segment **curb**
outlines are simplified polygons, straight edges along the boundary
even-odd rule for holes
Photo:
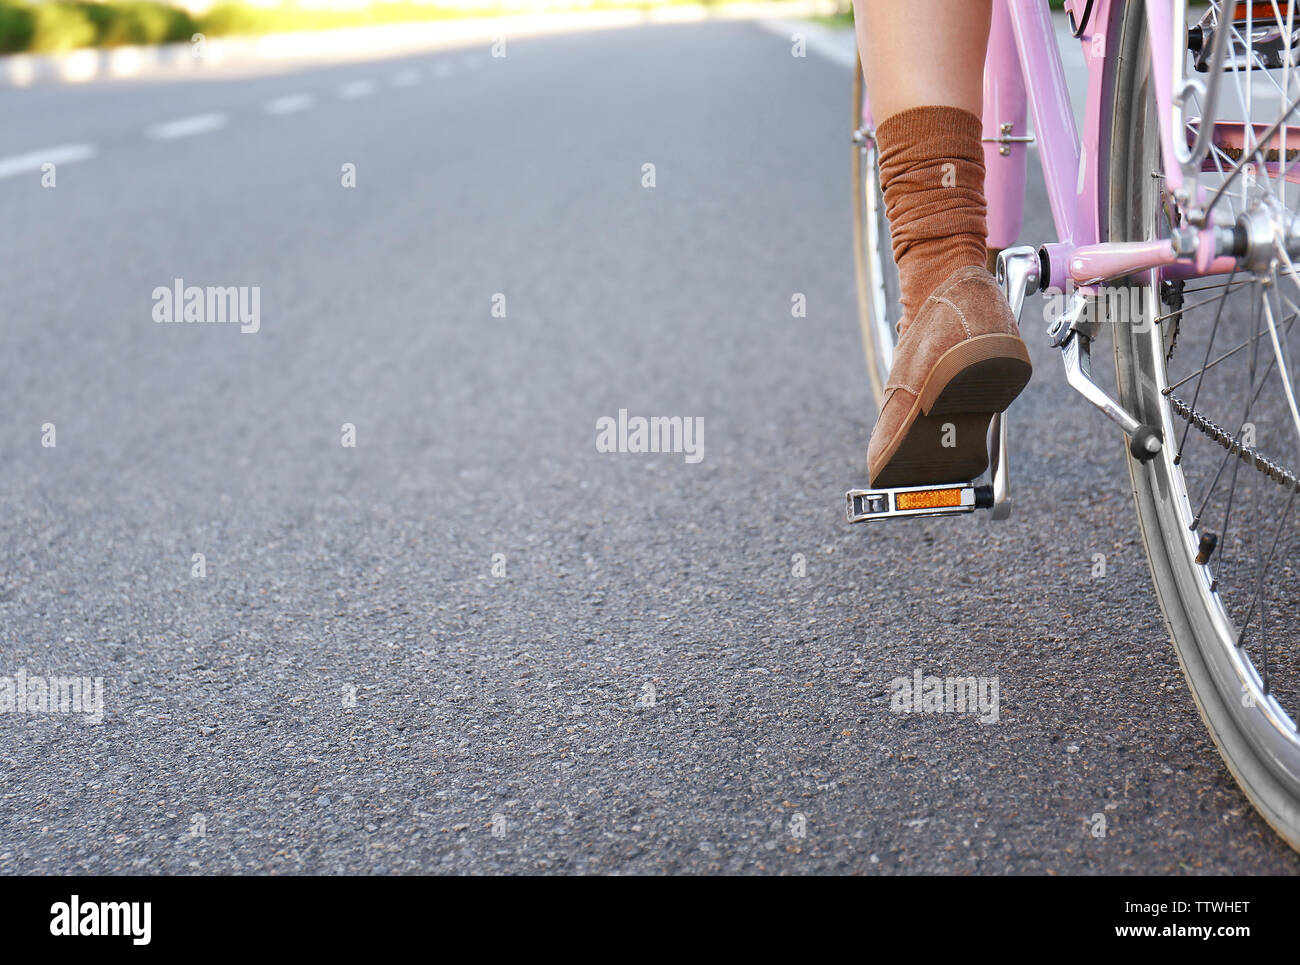
[[[720,6],[676,5],[659,8],[509,16],[393,24],[247,37],[204,38],[196,33],[194,42],[149,46],[125,46],[105,49],[89,48],[58,54],[19,54],[0,56],[0,87],[20,87],[52,83],[66,84],[137,77],[160,73],[192,73],[222,66],[299,63],[321,60],[363,60],[451,48],[509,38],[654,24],[824,16],[838,11],[837,0],[772,0],[760,3],[728,3]]]

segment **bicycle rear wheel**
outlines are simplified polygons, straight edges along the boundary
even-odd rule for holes
[[[1144,289],[1144,311],[1112,319],[1120,396],[1142,421],[1162,427],[1166,446],[1150,463],[1128,459],[1137,513],[1157,595],[1189,686],[1205,724],[1237,782],[1263,817],[1289,843],[1300,851],[1300,738],[1295,723],[1300,704],[1300,616],[1294,602],[1300,595],[1300,514],[1293,475],[1300,466],[1300,417],[1294,405],[1295,372],[1286,335],[1300,310],[1300,280],[1282,253],[1269,263],[1221,276],[1162,281],[1154,271],[1132,280]],[[1104,236],[1113,241],[1164,238],[1183,217],[1165,188],[1143,5],[1129,4],[1114,49],[1116,69],[1110,143],[1101,145],[1101,157],[1108,160],[1109,196]],[[1300,93],[1300,73],[1294,65],[1269,70],[1254,53],[1251,79],[1236,70],[1222,74],[1216,121],[1239,121],[1240,150],[1218,137],[1231,127],[1217,127],[1204,182],[1212,191],[1226,182],[1262,134]],[[1220,224],[1231,224],[1244,210],[1295,211],[1300,187],[1286,181],[1294,153],[1283,148],[1272,167],[1260,163],[1254,177],[1220,197]],[[1188,103],[1185,117],[1199,124],[1200,103]],[[1250,48],[1243,39],[1238,51],[1243,60]]]

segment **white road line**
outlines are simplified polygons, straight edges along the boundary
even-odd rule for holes
[[[282,115],[300,111],[310,108],[314,103],[314,99],[311,95],[299,93],[283,96],[269,102],[264,106],[265,113],[272,115]]]
[[[413,86],[419,82],[420,77],[419,72],[413,69],[408,69],[400,72],[393,76],[390,82],[392,86],[401,88]]]
[[[443,62],[434,65],[433,71],[435,78],[445,77],[453,73],[453,68],[451,64]]]
[[[45,163],[62,164],[85,160],[95,156],[97,150],[90,144],[71,144],[48,148],[26,154],[0,158],[0,178],[9,177],[40,170]]]
[[[197,135],[219,129],[225,126],[228,120],[228,115],[220,113],[208,113],[153,125],[147,130],[147,135],[153,139],[168,140]]]
[[[368,96],[374,93],[376,89],[375,81],[367,80],[348,82],[339,89],[339,97],[346,99],[355,99]]]

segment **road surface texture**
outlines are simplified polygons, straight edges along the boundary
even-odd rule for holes
[[[1135,873],[1297,872],[1300,861],[1253,812],[1228,775],[1193,708],[1148,583],[1118,433],[1068,392],[1040,332],[1038,299],[1025,310],[1037,376],[1013,412],[1016,514],[1003,525],[980,518],[847,527],[842,493],[865,480],[865,449],[874,414],[856,328],[850,255],[849,71],[753,24],[697,24],[510,40],[504,58],[484,48],[275,74],[0,91],[1,286],[0,675],[103,677],[104,713],[0,713],[0,873],[189,873]],[[183,285],[258,288],[260,327],[155,322],[155,289]],[[998,716],[891,711],[891,681],[916,674],[997,679]],[[597,420],[619,414],[702,419],[702,456],[597,451]],[[1024,240],[1048,239],[1047,203],[1033,174]],[[45,156],[57,157],[54,187],[41,186]]]

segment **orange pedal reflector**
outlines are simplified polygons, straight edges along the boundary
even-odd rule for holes
[[[1249,15],[1253,21],[1275,21],[1274,5],[1270,2],[1237,2],[1234,6],[1233,21],[1245,21]],[[1290,16],[1290,0],[1279,0],[1277,5],[1279,13],[1284,21]]]
[[[905,510],[926,509],[959,506],[962,500],[962,488],[957,488],[936,490],[919,491],[896,493],[895,500],[897,510]]]
[[[949,484],[941,486],[926,486],[878,489],[853,489],[846,492],[847,502],[846,509],[848,522],[852,523],[891,518],[909,518],[972,513],[980,508],[989,509],[996,505],[992,485]]]

